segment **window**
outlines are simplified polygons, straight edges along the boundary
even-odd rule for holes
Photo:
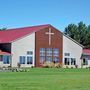
[[[29,56],[27,56],[27,64],[32,64],[33,62],[33,58]]]
[[[40,64],[42,64],[46,61],[53,62],[54,61],[55,62],[59,62],[59,49],[57,48],[40,48]]]
[[[40,56],[40,64],[44,64],[45,60],[45,56]]]
[[[33,51],[27,51],[28,56],[29,55],[33,55]]]
[[[0,55],[0,61],[3,61],[3,57],[4,56]]]
[[[46,57],[46,61],[51,62],[52,62],[52,57]]]
[[[25,64],[25,58],[26,60],[25,56],[20,56],[20,64]]]
[[[69,58],[65,58],[64,63],[65,65],[69,65],[70,63]]]
[[[47,55],[48,56],[52,56],[52,48],[48,48],[46,49]]]
[[[76,65],[76,59],[75,58],[71,58],[71,65]]]
[[[58,56],[59,58],[59,49],[58,48],[54,48],[53,51],[53,56]]]
[[[65,53],[64,52],[65,56],[70,56],[70,53]]]
[[[40,56],[45,56],[45,48],[40,48]]]
[[[83,65],[88,65],[88,60],[87,59],[83,59]]]
[[[58,57],[54,57],[53,60],[54,63],[58,63],[59,62],[59,58]]]
[[[7,55],[3,56],[3,63],[5,64],[9,64],[10,62],[10,56],[5,56]]]

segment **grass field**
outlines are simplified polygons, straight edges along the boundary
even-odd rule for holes
[[[49,68],[32,68],[31,67],[30,72],[0,72],[0,90],[90,90],[90,70],[88,69],[65,69]]]

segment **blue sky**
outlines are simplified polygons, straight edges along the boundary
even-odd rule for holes
[[[90,0],[0,0],[0,28],[4,27],[11,28],[23,27],[28,26],[44,24],[50,24],[54,26],[62,31],[63,31],[66,26],[71,23],[75,23],[76,24],[81,21],[85,22],[87,25],[90,24]]]

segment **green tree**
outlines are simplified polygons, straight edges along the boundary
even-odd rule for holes
[[[90,24],[87,29],[86,40],[86,44],[85,42],[86,46],[85,44],[86,48],[90,48]]]
[[[71,38],[75,39],[76,38],[77,30],[77,26],[74,24],[69,24],[67,28],[66,26],[64,33],[71,37]]]
[[[79,22],[78,25],[73,24],[69,24],[65,29],[64,34],[65,34],[72,38],[81,44],[85,46],[85,48],[90,48],[90,24],[89,26],[85,26],[87,25],[82,22]]]
[[[1,28],[0,31],[5,30],[7,30],[7,28],[3,27],[5,28]]]
[[[78,40],[77,41],[83,45],[85,45],[86,41],[85,43],[86,39],[87,29],[87,27],[83,22],[79,22],[81,23],[78,23]]]

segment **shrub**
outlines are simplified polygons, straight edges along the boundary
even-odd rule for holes
[[[89,69],[90,71],[90,66],[88,67]]]
[[[73,69],[73,67],[70,68]]]
[[[50,62],[46,61],[45,63],[44,61],[43,67],[47,68],[51,68],[54,67],[54,63],[52,62]]]
[[[75,65],[75,68],[78,68],[78,65]]]
[[[60,64],[60,63],[48,62],[47,60],[45,63],[44,61],[43,67],[48,68],[61,68],[63,66],[61,65]]]
[[[21,64],[19,63],[17,63],[18,68],[22,67],[21,66]]]
[[[69,68],[67,65],[66,68]]]
[[[61,63],[55,63],[54,66],[56,68],[61,68],[63,67],[59,64]]]
[[[31,66],[31,68],[36,68],[33,66]]]

